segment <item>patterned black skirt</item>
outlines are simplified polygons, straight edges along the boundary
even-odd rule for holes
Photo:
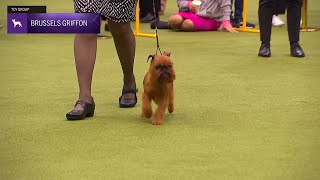
[[[74,8],[76,13],[98,13],[102,16],[109,20],[120,23],[134,21],[135,19],[136,8],[136,4],[137,0],[74,0]]]

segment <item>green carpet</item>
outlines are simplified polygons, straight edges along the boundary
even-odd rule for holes
[[[96,115],[83,121],[71,122],[65,120],[65,113],[70,110],[77,99],[78,88],[73,57],[73,35],[10,35],[6,34],[6,5],[47,5],[47,12],[72,12],[72,1],[36,0],[31,1],[13,0],[0,1],[0,20],[5,26],[0,32],[0,175],[0,179],[172,179],[234,179],[253,180],[262,179],[315,180],[320,179],[320,53],[319,49],[320,31],[301,33],[301,43],[306,55],[304,59],[290,58],[286,27],[273,28],[272,41],[272,58],[266,59],[257,57],[259,45],[259,34],[249,33],[205,32],[191,33],[182,33],[159,30],[161,50],[171,51],[177,75],[175,83],[176,107],[174,114],[167,114],[164,126],[152,126],[150,120],[140,118],[141,105],[142,79],[148,68],[147,57],[155,52],[155,39],[138,37],[137,44],[135,71],[139,95],[137,107],[130,109],[118,109],[118,100],[122,86],[122,73],[112,40],[98,40],[98,51],[93,83],[93,95],[96,101]],[[320,4],[318,0],[309,0],[309,25],[320,27]],[[250,22],[258,24],[257,11],[257,1],[250,1],[248,13]],[[164,20],[177,9],[176,1],[169,1],[168,8]],[[142,24],[142,32],[153,33],[148,24]]]

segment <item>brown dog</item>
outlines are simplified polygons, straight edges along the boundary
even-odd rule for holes
[[[144,86],[144,91],[142,95],[142,111],[141,116],[144,117],[149,118],[153,115],[151,103],[153,100],[158,106],[153,116],[152,124],[157,125],[161,125],[163,122],[164,115],[167,108],[171,114],[174,110],[174,95],[173,82],[176,78],[175,73],[172,62],[170,58],[170,53],[164,51],[164,55],[150,55],[149,58],[152,58],[149,69],[144,78],[143,84]]]

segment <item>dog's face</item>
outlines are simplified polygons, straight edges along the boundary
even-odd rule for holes
[[[165,51],[163,55],[150,55],[149,58],[152,57],[152,58],[149,70],[153,77],[154,78],[156,78],[160,83],[165,82],[172,83],[175,79],[176,78],[175,73],[173,66],[173,64],[170,58],[170,53],[166,52]]]

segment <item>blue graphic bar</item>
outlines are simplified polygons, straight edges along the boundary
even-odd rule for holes
[[[96,34],[100,33],[100,15],[92,13],[8,13],[8,33],[18,34],[21,33],[62,33],[66,34],[70,33],[74,34],[75,33],[81,33]]]

